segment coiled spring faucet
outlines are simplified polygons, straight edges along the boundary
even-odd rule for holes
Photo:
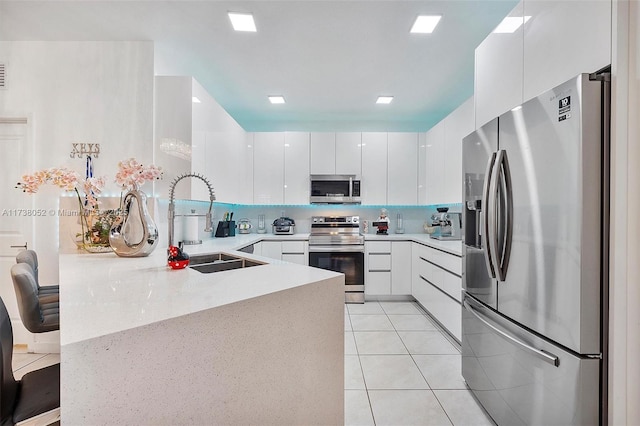
[[[205,177],[199,174],[189,173],[185,173],[175,178],[172,182],[170,188],[169,195],[168,220],[168,245],[169,247],[173,246],[174,232],[175,209],[174,196],[174,191],[178,182],[185,178],[190,177],[197,178],[203,181],[207,185],[210,198],[210,203],[208,211],[206,215],[206,223],[205,232],[213,232],[212,221],[212,208],[213,202],[216,199],[212,185]]]

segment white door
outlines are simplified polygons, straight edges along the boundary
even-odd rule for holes
[[[34,224],[33,196],[28,195],[14,188],[22,175],[32,170],[31,149],[29,139],[27,119],[0,118],[0,156],[4,173],[0,173],[0,192],[2,200],[0,204],[0,296],[6,305],[12,323],[14,338],[14,344],[29,344],[33,342],[32,334],[24,328],[19,315],[15,293],[10,275],[11,266],[15,264],[15,255],[26,246],[32,247],[32,231]]]

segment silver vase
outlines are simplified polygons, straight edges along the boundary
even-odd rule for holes
[[[158,231],[155,223],[147,211],[146,195],[135,187],[125,195],[123,201],[123,209],[122,214],[115,222],[110,231],[109,240],[112,249],[118,256],[127,257],[141,257],[148,256],[155,248],[158,242]]]

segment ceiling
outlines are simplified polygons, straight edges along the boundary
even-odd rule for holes
[[[443,118],[473,94],[474,49],[515,5],[517,0],[368,1],[266,1],[55,1],[0,1],[0,40],[154,40],[156,75],[192,75],[246,131],[274,131],[289,130],[312,131],[425,131]],[[227,11],[253,12],[258,32],[252,33],[232,31]],[[409,34],[409,28],[419,14],[437,14],[443,16],[433,34]],[[288,103],[282,105],[269,104],[267,95],[283,95]],[[374,104],[378,95],[393,95],[395,100],[389,105]]]

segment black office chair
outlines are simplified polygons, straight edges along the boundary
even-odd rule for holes
[[[38,296],[45,298],[41,303],[54,303],[59,301],[59,285],[40,286],[39,282],[38,267],[38,260],[36,252],[32,250],[21,250],[16,257],[16,263],[26,263],[32,268],[36,283]]]
[[[56,364],[24,374],[21,380],[15,380],[12,369],[13,337],[11,322],[5,305],[0,297],[0,354],[1,358],[0,409],[0,425],[12,425],[38,415],[58,409],[60,405],[60,363]]]
[[[17,299],[19,313],[22,321],[27,330],[33,333],[40,333],[59,330],[59,304],[57,295],[51,294],[38,295],[38,289],[33,271],[30,265],[26,263],[19,263],[11,266],[11,274]]]

